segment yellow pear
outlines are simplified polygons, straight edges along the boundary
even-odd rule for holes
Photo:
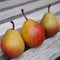
[[[44,28],[45,29],[45,33],[47,37],[51,37],[55,35],[59,30],[59,25],[58,20],[55,15],[51,12],[50,11],[50,6],[52,5],[49,5],[48,8],[48,12],[44,14],[44,15],[40,23],[41,23],[41,24]]]
[[[60,22],[59,24],[59,31],[60,29]]]
[[[20,55],[21,55],[25,48],[24,42],[20,34],[21,33],[16,30],[14,30],[14,24],[12,20],[11,22],[13,25],[13,29],[8,29],[6,33],[4,35],[1,42],[1,46],[2,50],[4,53],[6,55],[10,58],[14,58]]]

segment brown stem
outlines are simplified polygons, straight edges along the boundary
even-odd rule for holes
[[[50,12],[51,3],[50,5],[49,3],[48,8],[48,12]]]
[[[22,13],[26,20],[28,20],[28,19],[25,14],[23,9],[21,9]]]
[[[13,28],[12,28],[14,31],[15,27],[14,22],[12,21],[11,21]]]

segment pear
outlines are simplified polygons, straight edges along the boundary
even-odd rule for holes
[[[40,24],[44,27],[45,31],[46,37],[51,37],[55,35],[59,30],[59,25],[58,20],[55,15],[51,12],[50,11],[50,5],[51,7],[50,3],[48,7],[48,12],[44,14],[44,15],[40,23],[42,23]]]
[[[60,22],[59,24],[59,31],[60,29]]]
[[[13,26],[13,28],[12,29],[8,29],[7,31],[2,38],[1,42],[1,46],[2,50],[6,56],[8,56],[10,58],[15,58],[20,55],[21,55],[25,48],[24,42],[20,34],[21,33],[16,30],[14,30],[15,28],[13,21],[11,21],[11,22]]]
[[[22,13],[26,20],[23,25],[21,29],[21,35],[23,38],[25,42],[28,47],[37,47],[42,44],[45,38],[45,33],[44,29],[38,22],[33,20],[34,19],[28,19],[25,15],[24,10],[22,8]]]

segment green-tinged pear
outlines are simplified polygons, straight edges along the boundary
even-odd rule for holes
[[[50,6],[52,5],[49,5],[48,8],[48,12],[44,14],[44,15],[40,23],[42,23],[40,24],[44,27],[45,31],[46,37],[51,37],[55,35],[59,30],[59,25],[58,20],[55,15],[51,12],[50,11]]]

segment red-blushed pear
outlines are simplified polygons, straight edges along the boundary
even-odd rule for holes
[[[1,42],[1,46],[2,50],[4,53],[6,55],[10,58],[15,58],[23,53],[23,52],[25,48],[24,42],[20,34],[20,31],[19,33],[16,29],[15,31],[15,26],[12,20],[11,22],[13,26],[13,28],[12,29],[8,29],[7,31],[2,38]]]
[[[21,29],[21,34],[27,46],[32,47],[36,47],[42,44],[45,38],[45,33],[44,28],[40,25],[42,24],[40,24],[36,21],[32,20],[34,19],[29,19],[26,17],[24,12],[22,8],[21,11],[22,9],[22,13],[26,20],[23,25]]]
[[[48,8],[48,12],[44,14],[44,15],[40,23],[42,23],[40,24],[44,27],[45,31],[46,37],[51,37],[55,35],[59,30],[59,24],[57,19],[55,15],[51,12],[50,11],[50,6],[52,5],[49,5]]]

